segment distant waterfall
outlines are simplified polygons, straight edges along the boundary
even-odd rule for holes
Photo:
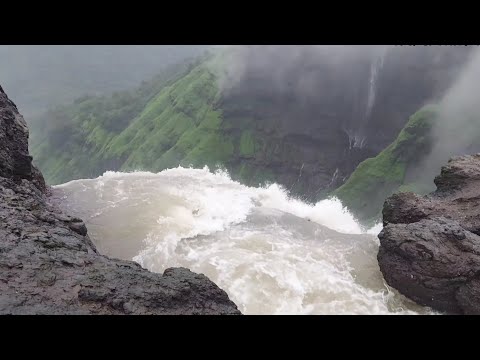
[[[378,77],[381,70],[383,66],[386,52],[386,49],[382,49],[379,55],[375,57],[371,65],[369,81],[369,86],[367,102],[366,108],[365,119],[367,120],[370,115],[375,102],[377,83]]]
[[[357,129],[357,131],[347,129],[343,131],[345,131],[349,138],[349,149],[356,148],[363,148],[365,144],[366,140],[366,136],[360,134],[360,133]]]
[[[385,57],[388,47],[383,47],[374,54],[370,67],[370,73],[368,79],[368,87],[367,100],[365,104],[365,112],[354,117],[354,123],[344,128],[345,131],[349,138],[349,149],[358,148],[364,148],[367,143],[367,136],[365,132],[365,126],[370,118],[373,107],[374,107],[377,93],[378,82],[379,76],[384,64]]]

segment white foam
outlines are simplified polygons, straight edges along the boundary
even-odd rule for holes
[[[376,236],[380,233],[383,228],[383,227],[382,223],[378,223],[366,231],[367,234],[375,235]]]
[[[356,222],[354,218],[338,199],[334,198],[321,201],[314,205],[307,204],[299,200],[290,198],[285,190],[276,184],[274,184],[264,189],[257,189],[258,194],[257,198],[263,206],[277,209],[317,223],[328,227],[339,232],[355,234],[362,234],[362,227]]]
[[[86,220],[91,234],[109,255],[126,258],[130,256],[150,270],[160,272],[171,266],[183,266],[206,275],[227,292],[243,312],[249,314],[360,314],[415,313],[410,303],[385,286],[376,261],[378,242],[375,235],[381,230],[381,223],[365,232],[338,199],[323,200],[313,206],[289,197],[283,188],[275,184],[262,188],[248,187],[232,180],[225,171],[210,172],[208,168],[198,169],[178,167],[157,173],[139,172],[126,173],[108,172],[94,180],[78,180],[56,187]],[[342,233],[329,232],[323,226]]]

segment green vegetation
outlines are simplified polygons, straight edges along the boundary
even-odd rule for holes
[[[319,185],[311,186],[313,176],[304,171],[305,158],[315,158],[315,169],[329,168],[332,156],[345,150],[326,133],[324,137],[314,141],[304,134],[293,134],[277,125],[289,121],[290,112],[298,110],[287,103],[283,109],[275,98],[259,96],[248,91],[232,97],[222,97],[220,90],[223,65],[229,62],[229,57],[223,52],[202,56],[194,62],[187,62],[170,67],[149,82],[145,82],[135,91],[119,92],[107,97],[83,96],[67,106],[57,107],[32,123],[31,152],[49,184],[56,184],[79,178],[97,177],[107,170],[127,171],[142,170],[157,172],[167,168],[182,166],[220,168],[228,170],[233,179],[252,186],[274,181],[284,185],[292,194],[309,200],[308,196],[319,198]],[[429,130],[437,115],[437,107],[429,106],[415,113],[393,143],[377,156],[361,163],[345,184],[333,193],[364,222],[378,218],[385,198],[396,191],[427,192],[431,188],[420,181],[409,181],[409,170],[416,165],[420,155],[430,151]],[[312,169],[312,160],[305,167]]]
[[[248,158],[253,156],[255,151],[255,147],[254,140],[250,131],[244,131],[242,135],[240,141],[240,152],[241,156]]]
[[[32,123],[31,152],[49,184],[58,184],[77,178],[95,177],[107,170],[133,171],[137,170],[160,171],[167,168],[182,166],[225,168],[231,172],[233,178],[255,185],[276,179],[274,174],[263,166],[254,164],[255,159],[263,159],[280,146],[280,140],[267,142],[255,133],[254,119],[233,117],[225,118],[219,104],[220,97],[216,74],[212,70],[215,65],[218,70],[227,59],[221,52],[217,56],[207,55],[194,63],[171,67],[150,82],[144,82],[137,91],[116,93],[109,97],[96,97],[84,96],[68,106],[57,107]]]
[[[360,220],[367,223],[377,220],[380,216],[385,198],[397,191],[412,191],[420,193],[426,193],[433,190],[428,184],[416,183],[406,183],[406,175],[409,169],[416,165],[420,159],[422,154],[427,154],[430,150],[431,145],[430,130],[433,123],[438,116],[438,108],[431,105],[420,110],[412,116],[395,141],[378,155],[362,162],[352,174],[345,184],[333,192]]]
[[[32,121],[31,130],[31,152],[36,162],[42,170],[48,182],[54,184],[77,178],[96,176],[102,173],[106,169],[120,169],[125,160],[127,151],[134,145],[138,146],[142,139],[137,137],[136,143],[122,149],[122,143],[126,138],[140,135],[131,131],[125,134],[126,130],[131,128],[139,119],[148,116],[148,111],[158,105],[159,94],[164,94],[178,79],[187,74],[202,61],[198,59],[197,63],[183,63],[171,66],[152,80],[144,83],[134,92],[118,92],[109,97],[105,96],[97,97],[85,96],[78,99],[71,105],[58,107],[49,111],[41,117]],[[151,127],[141,128],[141,133],[151,132]]]

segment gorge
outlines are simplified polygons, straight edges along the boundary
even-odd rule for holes
[[[480,240],[476,225],[480,155],[459,155],[480,153],[480,117],[476,98],[480,67],[480,52],[473,47],[413,46],[308,46],[250,45],[210,48],[199,56],[199,49],[188,49],[174,61],[165,61],[160,72],[137,87],[111,93],[89,93],[41,113],[37,102],[25,95],[30,115],[25,123],[16,106],[0,88],[0,314],[474,314],[478,314],[477,264]],[[131,84],[136,74],[131,74],[121,81]],[[155,65],[154,57],[142,61]],[[87,88],[79,83],[75,93]]]
[[[97,177],[107,170],[120,171],[142,170],[155,172],[180,165],[215,168],[219,166],[228,170],[234,180],[253,186],[267,182],[279,183],[295,195],[316,202],[344,183],[360,162],[379,153],[393,141],[412,115],[424,105],[438,101],[451,86],[471,54],[472,47],[448,47],[242,46],[217,51],[168,69],[135,91],[120,93],[110,97],[85,97],[68,106],[64,106],[32,120],[32,152],[49,183],[56,184],[75,179]]]

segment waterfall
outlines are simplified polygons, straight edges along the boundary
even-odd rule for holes
[[[367,102],[366,109],[365,118],[366,120],[369,118],[372,109],[375,103],[376,92],[377,84],[378,77],[381,69],[382,69],[386,52],[386,49],[382,49],[382,50],[374,59],[371,65],[369,81],[369,86]]]
[[[367,136],[365,133],[365,126],[369,119],[376,100],[378,80],[379,76],[384,64],[384,61],[388,47],[381,47],[374,55],[370,67],[370,73],[368,79],[368,87],[367,100],[365,106],[365,112],[358,117],[354,117],[356,123],[343,128],[349,138],[349,151],[356,147],[361,149],[365,147],[367,143]]]
[[[366,136],[361,134],[359,130],[348,129],[344,129],[345,133],[348,135],[349,141],[349,151],[353,148],[362,148],[365,146],[366,142]]]
[[[339,168],[337,167],[327,187],[327,188],[329,187],[337,180],[339,172]]]

